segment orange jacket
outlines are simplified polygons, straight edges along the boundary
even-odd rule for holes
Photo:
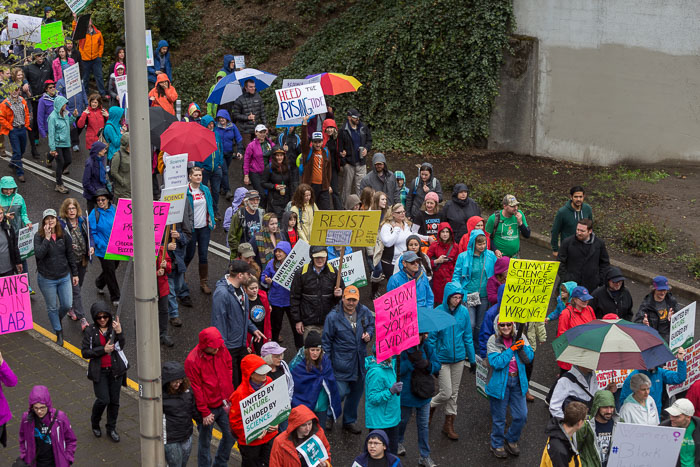
[[[161,107],[168,112],[175,115],[174,104],[179,97],[172,83],[165,91],[165,96],[158,96],[158,87],[160,82],[169,82],[168,76],[164,73],[158,75],[155,87],[149,91],[149,98],[153,107]]]
[[[291,410],[289,418],[289,422],[287,430],[279,434],[274,440],[269,463],[270,467],[301,467],[302,465],[295,445],[293,441],[289,439],[289,435],[295,432],[298,427],[312,419],[313,421],[313,426],[309,437],[315,434],[323,443],[329,456],[328,462],[330,463],[330,446],[324,432],[323,428],[319,426],[318,419],[310,409],[304,405],[299,405]]]
[[[80,54],[83,61],[90,61],[102,57],[104,48],[104,40],[100,31],[93,25],[94,34],[87,34],[85,38],[78,41]],[[75,30],[76,25],[76,21],[72,21],[72,29]]]
[[[4,99],[0,105],[0,135],[8,135],[13,128],[14,118],[14,113],[9,102],[9,99]],[[30,130],[30,115],[26,100],[20,97],[23,103],[25,115],[25,126],[27,130]]]

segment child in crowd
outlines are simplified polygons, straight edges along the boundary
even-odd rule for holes
[[[396,179],[400,197],[400,202],[405,206],[406,202],[406,198],[408,194],[408,189],[405,185],[405,175],[403,171],[397,170],[394,173]]]
[[[288,211],[283,214],[281,223],[280,228],[280,236],[281,240],[289,242],[292,248],[295,246],[299,238],[299,234],[297,229],[298,217],[297,212]]]
[[[265,336],[267,340],[271,339],[270,307],[266,293],[260,289],[259,281],[256,277],[251,277],[244,287],[250,303],[250,320]],[[247,340],[247,346],[250,352],[252,343],[252,349],[258,355],[260,355],[261,348],[264,343],[262,339],[258,341],[253,341],[252,336],[248,333]]]
[[[547,316],[544,323],[547,323],[552,320],[557,320],[564,309],[569,305],[571,298],[571,293],[576,286],[577,288],[577,283],[573,281],[565,282],[560,285],[560,295],[557,299],[557,305],[554,311]]]

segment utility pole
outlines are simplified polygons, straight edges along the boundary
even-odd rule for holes
[[[124,0],[126,34],[128,81],[128,100],[131,155],[132,153],[131,176],[133,216],[134,272],[134,286],[138,371],[141,466],[164,466],[161,372],[157,301],[151,171],[150,131],[149,116],[146,97],[148,92],[147,85],[144,0]]]

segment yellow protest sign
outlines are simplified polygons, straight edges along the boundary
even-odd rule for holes
[[[558,271],[559,262],[511,259],[508,270],[504,291],[499,310],[499,320],[509,322],[541,322],[545,320],[550,299]]]
[[[371,247],[375,245],[380,219],[380,211],[316,211],[314,215],[309,245]]]

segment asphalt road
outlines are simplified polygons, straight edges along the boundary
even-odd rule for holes
[[[476,392],[474,378],[465,370],[458,399],[459,412],[456,422],[456,430],[460,436],[460,441],[451,441],[440,433],[444,416],[439,410],[431,427],[430,441],[433,459],[440,465],[485,465],[496,462],[511,466],[527,466],[538,465],[546,439],[543,430],[549,418],[543,399],[558,372],[550,344],[556,334],[556,323],[547,325],[548,343],[539,346],[530,389],[538,399],[529,405],[528,421],[521,439],[522,456],[501,461],[494,459],[489,451],[490,413],[488,401]],[[57,210],[66,196],[76,197],[85,206],[80,182],[87,151],[74,154],[69,176],[64,176],[64,185],[71,190],[69,195],[58,194],[53,189],[55,185],[53,171],[31,157],[28,147],[24,160],[27,183],[18,183],[20,192],[25,198],[30,219],[34,222],[40,222],[43,209],[52,208]],[[170,329],[176,345],[170,349],[161,347],[161,361],[172,360],[183,361],[190,350],[197,344],[199,331],[210,324],[211,298],[200,292],[197,267],[194,263],[186,275],[195,307],[179,309],[184,327]],[[134,317],[133,278],[122,285],[122,322],[126,338],[125,351],[132,367],[128,375],[136,380],[136,325]],[[329,435],[333,465],[350,465],[355,455],[361,451],[367,431],[360,435],[349,435],[337,426]],[[218,226],[213,233],[209,256],[210,286],[223,276],[228,262],[228,254],[223,229]],[[30,258],[28,262],[31,284],[37,292],[32,298],[33,317],[35,322],[47,329],[51,330],[43,298],[36,284],[36,262]],[[82,294],[83,302],[87,310],[94,301],[109,299],[97,294],[93,283],[100,271],[99,263],[94,262],[88,269]],[[418,455],[415,422],[407,428],[405,445],[408,452],[404,460],[404,465],[417,465]],[[79,324],[66,318],[63,323],[65,340],[80,348],[82,336]],[[521,257],[531,259],[551,259],[551,252],[524,241]],[[641,284],[628,280],[626,285],[631,292],[636,307],[648,291],[648,284]],[[240,185],[242,179],[240,162],[234,160],[231,170],[233,187]],[[284,324],[283,338],[286,345],[293,342],[290,327]],[[361,289],[363,303],[371,307],[369,287]],[[6,164],[0,164],[0,176],[15,174]],[[221,196],[219,210],[223,214],[229,203]],[[126,268],[123,264],[117,272],[119,278],[123,278]],[[294,352],[291,348],[286,355],[288,362],[293,356]],[[678,300],[685,305],[690,301],[679,295]],[[42,154],[46,154],[46,144],[40,146]],[[360,421],[364,420],[362,400]]]

